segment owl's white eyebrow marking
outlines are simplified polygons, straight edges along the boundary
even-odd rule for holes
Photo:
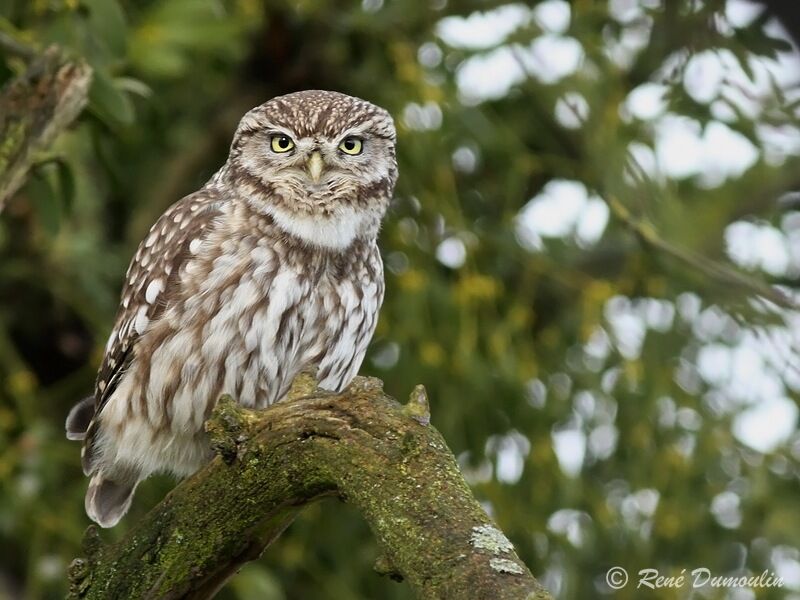
[[[271,126],[265,130],[266,134],[271,137],[277,135],[285,135],[289,137],[293,140],[297,140],[297,134],[288,128],[276,127]]]
[[[158,295],[163,289],[163,283],[160,278],[154,280],[150,282],[146,290],[145,295],[145,299],[148,304],[152,304],[156,299]]]
[[[371,137],[383,139],[392,140],[391,136],[385,134],[376,127],[376,121],[374,118],[370,118],[343,131],[338,138],[341,141],[347,137],[352,136],[367,138]]]
[[[264,120],[255,132],[264,132],[269,135],[281,135],[279,134],[287,135],[293,139],[295,139],[297,135],[290,127],[278,124],[268,120]]]
[[[374,122],[370,119],[348,128],[339,133],[337,137],[341,139],[350,136],[365,136],[372,135],[371,127]]]

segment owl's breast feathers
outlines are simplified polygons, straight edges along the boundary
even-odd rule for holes
[[[278,227],[270,216],[256,211],[246,203],[226,201],[212,186],[183,199],[161,216],[139,248],[128,271],[116,323],[108,343],[95,389],[95,414],[84,441],[84,470],[93,472],[100,457],[103,463],[135,464],[137,469],[152,471],[165,468],[181,474],[193,472],[206,457],[207,449],[197,449],[195,440],[220,394],[229,392],[244,405],[261,407],[281,399],[297,372],[309,364],[317,365],[321,386],[335,391],[347,385],[357,372],[374,330],[383,295],[382,265],[375,241],[358,239],[344,251],[315,248],[300,242]],[[148,451],[148,444],[163,448],[161,458],[141,456]],[[193,441],[193,448],[174,441],[181,436]]]

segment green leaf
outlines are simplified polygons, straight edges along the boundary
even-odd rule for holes
[[[74,202],[76,187],[76,181],[71,167],[64,159],[59,159],[54,162],[57,171],[57,175],[59,187],[59,191],[63,207],[65,213],[71,212]]]
[[[40,222],[45,231],[51,236],[55,236],[58,232],[62,215],[62,207],[57,194],[43,169],[40,169],[33,173],[26,185],[26,190]]]
[[[131,94],[137,95],[143,98],[149,98],[153,96],[153,90],[149,85],[138,79],[127,77],[120,77],[115,79],[115,83],[117,88]]]
[[[82,4],[89,10],[89,22],[92,35],[105,46],[114,57],[121,58],[125,56],[127,45],[128,29],[124,13],[117,0],[82,0]]]
[[[133,103],[127,94],[119,88],[115,81],[105,72],[99,70],[95,72],[89,96],[89,107],[101,120],[110,125],[129,125],[133,123],[135,115]]]

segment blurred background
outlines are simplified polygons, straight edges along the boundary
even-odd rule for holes
[[[800,389],[800,315],[791,301],[800,293],[800,151],[800,58],[786,29],[758,4],[737,0],[548,0],[526,4],[487,0],[364,0],[360,2],[233,0],[0,0],[0,32],[41,48],[55,42],[96,69],[89,107],[46,157],[0,216],[0,598],[50,599],[64,596],[66,566],[77,555],[86,525],[78,446],[63,437],[63,420],[72,403],[90,392],[116,308],[124,271],[140,239],[164,208],[201,185],[223,163],[236,122],[245,111],[275,95],[306,88],[335,89],[389,108],[397,123],[401,179],[381,238],[388,288],[380,325],[362,371],[384,379],[388,392],[403,400],[418,381],[428,386],[434,424],[449,442],[477,496],[556,598],[800,598],[800,435],[797,430]],[[309,508],[259,562],[249,565],[223,590],[223,599],[409,599],[409,590],[371,572],[378,548],[357,513],[341,503],[327,500]],[[650,566],[669,576],[703,566],[718,574],[771,572],[784,579],[783,589],[613,591],[605,584],[605,571],[616,564],[634,572]],[[175,484],[166,477],[143,483],[130,514],[104,538],[117,539]],[[25,66],[0,48],[0,84],[20,73]]]

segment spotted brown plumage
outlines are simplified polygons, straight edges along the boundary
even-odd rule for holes
[[[245,406],[260,408],[282,399],[299,370],[315,367],[321,388],[337,391],[347,386],[358,371],[375,327],[384,292],[382,264],[375,240],[397,176],[392,119],[384,110],[362,100],[333,92],[307,91],[276,98],[244,115],[236,131],[227,162],[202,189],[176,203],[155,223],[139,247],[128,270],[119,309],[98,375],[94,396],[77,404],[66,421],[69,439],[83,439],[83,468],[91,479],[86,497],[86,513],[101,526],[114,526],[127,510],[137,483],[153,473],[165,471],[185,477],[210,459],[210,449],[202,426],[220,395],[227,392]],[[353,156],[342,150],[344,140],[361,151]],[[275,135],[291,138],[274,147],[271,140]]]

